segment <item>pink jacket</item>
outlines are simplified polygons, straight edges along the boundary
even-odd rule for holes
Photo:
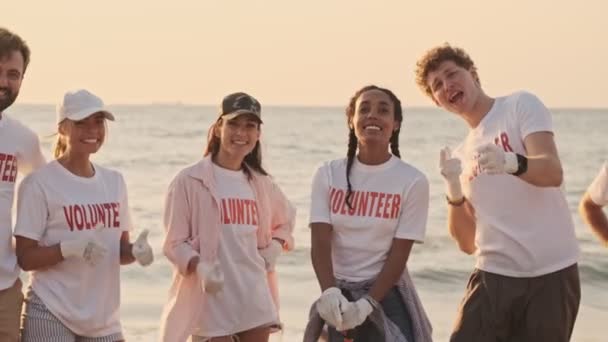
[[[193,332],[202,318],[201,313],[205,296],[201,283],[195,273],[187,274],[187,265],[193,257],[200,256],[201,260],[213,263],[217,257],[220,229],[220,206],[215,187],[215,183],[211,158],[207,157],[197,163],[179,172],[169,186],[165,202],[164,223],[166,234],[163,246],[164,254],[175,267],[172,285],[169,292],[169,299],[163,311],[161,322],[160,342],[185,342]],[[270,177],[261,175],[252,170],[251,183],[258,207],[259,223],[257,232],[258,248],[265,248],[274,236],[285,241],[284,248],[289,251],[295,247],[292,234],[295,222],[295,209]],[[268,281],[273,298],[278,310],[278,286],[275,272],[268,272]]]

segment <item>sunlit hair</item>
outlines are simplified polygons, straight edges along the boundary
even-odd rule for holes
[[[346,178],[348,187],[346,197],[346,202],[349,208],[352,209],[352,205],[350,200],[352,193],[352,186],[350,180],[350,174],[358,146],[358,140],[356,136],[354,128],[350,124],[355,113],[357,99],[364,93],[371,90],[377,90],[386,94],[393,104],[394,120],[400,123],[403,121],[403,114],[401,104],[401,102],[395,94],[390,90],[373,85],[368,85],[357,91],[351,98],[349,104],[346,109],[347,124],[349,125],[349,132],[347,158]],[[400,124],[392,134],[390,140],[390,147],[392,154],[400,158],[399,144]]]
[[[263,175],[268,175],[268,174],[262,165],[262,153],[259,138],[253,150],[248,154],[245,157],[242,163],[242,168],[246,175],[251,178],[251,169]],[[203,156],[207,156],[210,155],[214,161],[221,147],[221,143],[220,138],[216,136],[215,131],[216,129],[220,129],[225,120],[220,117],[215,123],[210,126],[207,137],[207,145]],[[259,125],[257,129],[262,129]]]
[[[427,82],[428,75],[432,72],[438,69],[441,64],[446,61],[452,61],[457,65],[472,72],[473,75],[478,83],[480,82],[475,64],[468,54],[462,48],[453,47],[447,43],[429,50],[417,61],[415,73],[416,82],[420,89],[432,98],[432,91]]]
[[[15,51],[19,51],[22,55],[24,63],[24,68],[23,72],[24,74],[30,61],[30,50],[25,41],[18,36],[7,29],[0,27],[0,60],[4,59],[8,57]]]

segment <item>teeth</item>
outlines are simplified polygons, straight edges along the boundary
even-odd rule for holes
[[[244,141],[235,141],[232,143],[239,145],[245,145],[248,143]]]
[[[93,144],[98,142],[98,140],[96,139],[85,139],[84,142],[87,143]]]
[[[369,130],[380,130],[382,129],[378,126],[374,125],[368,125],[370,126],[365,126],[364,129]]]

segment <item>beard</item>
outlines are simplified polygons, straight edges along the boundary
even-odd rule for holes
[[[7,108],[11,106],[15,101],[17,97],[18,93],[19,92],[12,92],[10,88],[0,88],[0,92],[4,92],[5,96],[4,97],[0,96],[0,113],[1,113]]]

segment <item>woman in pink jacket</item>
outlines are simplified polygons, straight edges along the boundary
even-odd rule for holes
[[[165,206],[164,225],[167,233],[163,248],[165,254],[175,269],[169,300],[163,312],[161,332],[161,342],[182,342],[191,337],[193,342],[267,341],[272,328],[280,327],[277,288],[274,266],[281,251],[293,249],[292,231],[294,226],[295,210],[261,165],[260,135],[261,131],[261,106],[257,100],[245,93],[235,93],[224,97],[217,121],[210,127],[205,157],[197,163],[180,171],[169,186]]]

